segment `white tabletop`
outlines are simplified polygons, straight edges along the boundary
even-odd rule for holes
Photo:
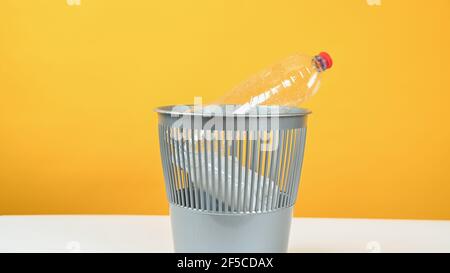
[[[165,216],[0,216],[0,252],[173,252],[169,217]],[[384,220],[328,219],[296,218],[292,223],[289,252],[450,252],[450,221],[420,221]]]

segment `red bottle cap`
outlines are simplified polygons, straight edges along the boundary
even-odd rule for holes
[[[332,67],[333,65],[333,61],[331,57],[328,53],[324,52],[322,52],[318,55],[320,56],[325,60],[326,64],[326,69],[328,69]]]

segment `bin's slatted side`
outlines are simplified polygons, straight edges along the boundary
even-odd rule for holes
[[[169,202],[176,205],[202,211],[225,214],[230,214],[268,212],[294,205],[298,190],[305,144],[306,128],[279,130],[227,131],[187,129],[174,128],[160,124],[159,131],[160,149],[167,195]]]

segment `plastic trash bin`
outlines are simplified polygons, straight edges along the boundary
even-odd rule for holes
[[[175,252],[286,252],[293,210],[298,190],[304,151],[308,110],[296,108],[259,106],[252,112],[244,115],[233,115],[233,110],[238,106],[227,106],[226,105],[196,109],[192,106],[167,106],[158,108],[160,150],[167,196],[169,203]]]

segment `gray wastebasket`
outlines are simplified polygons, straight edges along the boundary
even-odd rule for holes
[[[160,149],[167,196],[169,203],[175,252],[286,252],[287,248],[293,209],[297,197],[305,144],[307,115],[311,112],[304,109],[284,107],[272,107],[260,106],[247,115],[233,115],[234,105],[198,108],[191,106],[168,106],[158,108]]]

